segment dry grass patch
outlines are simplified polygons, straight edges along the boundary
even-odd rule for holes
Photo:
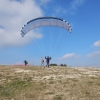
[[[100,69],[98,68],[80,68],[74,67],[76,68],[66,67],[52,67],[48,68],[31,66],[26,67],[24,66],[0,66],[0,100],[100,100]]]

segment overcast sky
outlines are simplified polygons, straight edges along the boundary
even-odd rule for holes
[[[87,66],[100,67],[100,10],[100,0],[0,0],[0,64],[22,64],[25,59],[30,63],[28,64],[36,65],[40,65],[40,61],[41,57],[47,56],[51,56],[52,58],[51,63],[57,63],[58,65],[62,63],[67,65],[70,66]],[[20,34],[22,26],[29,21],[35,18],[41,17],[45,17],[43,16],[51,16],[61,18],[69,22],[72,27],[72,32],[71,34],[67,31],[63,29],[56,27],[58,28],[52,27],[46,27],[34,29],[27,33],[23,39]],[[62,36],[59,38],[60,34]],[[52,36],[49,35],[52,34]]]

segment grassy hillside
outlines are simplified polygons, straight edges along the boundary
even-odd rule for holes
[[[100,68],[81,68],[73,67],[75,68],[69,67],[49,67],[51,68],[38,67],[30,66],[32,67],[18,66],[0,66],[0,100],[100,100]]]

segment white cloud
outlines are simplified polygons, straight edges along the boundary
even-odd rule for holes
[[[67,9],[66,8],[61,6],[61,5],[56,7],[55,10],[54,15],[61,14],[62,13],[63,14],[67,13],[65,14],[69,13],[67,14],[74,14],[78,8],[78,7],[83,5],[85,1],[86,0],[73,0],[71,3],[70,7]],[[67,5],[67,4],[66,3],[66,5]]]
[[[74,10],[77,10],[79,6],[82,6],[84,4],[85,0],[73,0],[71,3],[71,5],[69,9],[67,11],[68,13],[73,14],[77,11]]]
[[[94,51],[96,52],[92,52],[92,53],[87,55],[87,57],[91,58],[96,57],[100,57],[100,51]]]
[[[52,0],[40,0],[42,4],[45,4],[51,1]]]
[[[100,46],[100,40],[95,42],[94,42],[93,46],[98,47]]]
[[[4,32],[5,30],[1,28],[0,29],[0,34]]]
[[[71,4],[71,9],[77,9],[77,7],[82,5],[83,4],[85,0],[73,0],[73,2]]]
[[[40,6],[46,9],[48,8],[48,5],[47,4],[53,0],[36,0]]]
[[[21,37],[20,32],[22,26],[28,21],[37,17],[39,17],[43,16],[43,12],[37,3],[33,0],[23,0],[23,2],[19,2],[15,0],[1,0],[0,3],[0,19],[3,19],[1,20],[0,21],[0,47],[12,46],[16,46],[23,45],[27,43],[33,39],[34,38],[41,38],[42,36],[42,35],[38,33],[37,35],[34,31],[32,35],[32,32],[31,32],[24,38]]]
[[[65,14],[66,13],[66,9],[64,7],[58,6],[55,8],[55,15],[60,14],[60,13]]]
[[[75,56],[75,54],[73,53],[69,54],[65,54],[62,58],[65,59],[70,58]]]
[[[71,54],[66,54],[61,57],[61,59],[65,59],[72,58],[79,58],[80,56],[81,55],[77,55],[74,53],[69,53]]]

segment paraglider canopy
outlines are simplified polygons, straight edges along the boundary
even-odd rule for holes
[[[72,29],[70,24],[66,21],[60,18],[52,17],[38,17],[40,18],[33,19],[28,22],[27,23],[27,24],[22,27],[21,34],[22,37],[28,32],[33,29],[41,26],[54,26],[61,27],[67,30],[71,33]]]
[[[70,34],[72,31],[72,29],[70,24],[65,20],[60,18],[54,17],[38,17],[40,18],[36,18],[29,21],[22,27],[21,32],[21,36],[24,37],[26,33],[27,33],[33,29],[35,30],[33,30],[37,35],[37,30],[34,29],[37,28],[42,31],[38,33],[41,33],[41,37],[43,38],[37,40],[39,41],[37,42],[34,37],[34,40],[33,38],[34,44],[35,42],[37,46],[40,50],[42,54],[42,56],[45,55],[43,56],[47,55],[50,55],[49,57],[45,57],[47,58],[51,57],[56,49],[58,45],[56,44],[60,43],[59,44],[63,42],[59,42],[60,39],[64,33],[64,30],[66,33],[66,29]],[[66,35],[65,37],[64,35],[63,40],[66,39]],[[56,30],[56,32],[53,31]],[[50,35],[49,33],[50,30]],[[49,27],[46,27],[47,26]],[[49,51],[49,54],[48,53]],[[51,61],[51,58],[50,59]]]

